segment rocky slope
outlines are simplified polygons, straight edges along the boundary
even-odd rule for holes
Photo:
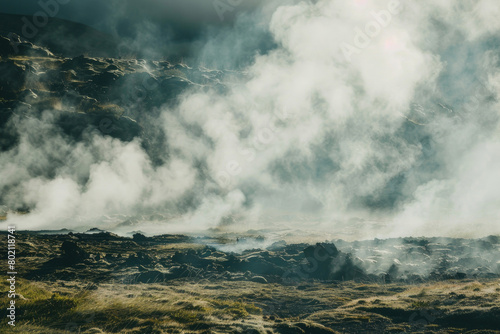
[[[185,89],[209,87],[223,89],[221,82],[222,72],[198,68],[191,68],[185,64],[148,60],[86,57],[82,55],[70,58],[61,56],[56,56],[46,48],[38,46],[15,35],[10,35],[10,39],[0,35],[0,149],[7,150],[16,144],[16,134],[8,124],[13,115],[20,117],[29,117],[50,109],[57,118],[57,122],[67,135],[78,139],[85,130],[94,129],[102,133],[128,142],[139,135],[147,136],[140,122],[155,116],[154,109],[173,100]]]
[[[23,35],[23,29],[29,33],[29,41],[49,49],[56,54],[68,57],[74,57],[83,54],[88,54],[92,56],[105,57],[117,56],[120,44],[120,42],[111,36],[96,30],[86,25],[73,22],[57,18],[48,18],[45,25],[39,27],[33,24],[28,27],[28,23],[33,23],[33,18],[28,16],[0,13],[0,35],[7,36],[12,34]]]

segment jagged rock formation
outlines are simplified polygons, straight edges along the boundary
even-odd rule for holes
[[[104,136],[111,136],[127,142],[138,136],[144,136],[143,146],[150,151],[152,145],[147,139],[149,135],[142,123],[155,116],[158,108],[166,104],[173,104],[177,96],[186,89],[225,89],[221,82],[222,72],[191,68],[183,64],[176,64],[163,60],[146,60],[88,57],[82,55],[70,58],[56,56],[47,49],[23,40],[18,35],[11,35],[10,39],[0,35],[0,149],[7,150],[15,145],[17,138],[15,131],[7,124],[14,114],[18,117],[32,117],[46,110],[50,110],[56,117],[56,124],[68,135],[80,141],[85,131],[96,131]]]
[[[267,330],[261,333],[332,333],[336,331],[354,333],[420,332],[441,333],[443,328],[454,328],[449,332],[476,333],[475,329],[492,330],[498,328],[499,239],[495,236],[480,239],[424,238],[404,238],[348,242],[340,240],[312,245],[277,242],[268,247],[254,248],[237,253],[229,251],[230,239],[217,245],[218,238],[194,238],[180,235],[142,236],[133,239],[92,228],[86,233],[16,232],[16,248],[23,265],[19,267],[19,276],[24,277],[23,286],[36,279],[36,290],[51,283],[54,292],[73,290],[78,297],[98,298],[115,296],[119,300],[140,297],[140,317],[150,308],[152,317],[157,318],[157,308],[171,301],[176,303],[160,313],[189,317],[189,322],[178,323],[166,317],[165,323],[189,329],[216,328],[222,332],[258,332],[265,323]],[[239,325],[228,326],[228,313],[244,319]],[[95,325],[111,327],[102,313]],[[47,294],[46,304],[52,310],[57,299]],[[20,303],[34,303],[37,309],[41,306],[36,298],[31,302],[28,294]],[[242,302],[250,302],[256,306],[242,309]],[[113,301],[109,302],[114,313],[118,304]],[[190,301],[203,301],[203,305],[193,305]],[[139,332],[151,332],[144,325]],[[246,315],[254,310],[256,318]],[[130,303],[122,314],[128,314]],[[219,313],[223,320],[213,318]],[[155,307],[145,308],[145,302]],[[212,312],[220,306],[220,313]],[[227,251],[221,251],[223,245]]]
[[[81,262],[89,258],[89,254],[80,247],[75,242],[71,241],[64,241],[62,245],[61,246],[61,251],[62,253],[61,258],[64,262],[68,264]]]
[[[8,37],[4,36],[0,36],[0,57],[17,56],[44,57],[54,57],[54,54],[46,48],[35,45],[27,40],[23,39],[17,34],[10,33]]]
[[[398,282],[415,283],[433,280],[500,277],[500,266],[498,262],[498,240],[494,237],[473,240],[451,239],[393,239],[347,243],[341,240],[331,243],[319,243],[315,245],[276,243],[265,249],[250,249],[240,253],[224,252],[212,246],[201,246],[199,240],[184,236],[166,235],[151,237],[135,235],[133,239],[107,232],[89,233],[84,234],[48,235],[41,237],[32,237],[27,250],[28,254],[36,254],[34,242],[38,243],[42,250],[48,242],[59,242],[61,251],[46,255],[47,261],[41,265],[37,263],[30,274],[39,277],[65,278],[70,272],[83,278],[98,275],[102,281],[114,276],[129,282],[145,282],[154,274],[160,282],[184,277],[217,278],[234,281],[248,281],[262,283],[298,284],[313,280],[329,282],[336,281],[354,281],[392,283]],[[176,248],[176,244],[190,244],[194,247]],[[163,249],[168,244],[170,251]]]
[[[333,243],[319,243],[314,246],[307,247],[304,251],[305,256],[309,263],[311,273],[311,277],[326,280],[351,280],[357,278],[361,278],[366,276],[363,269],[355,264],[350,254],[339,252]]]

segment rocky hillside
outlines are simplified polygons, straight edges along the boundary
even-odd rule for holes
[[[74,57],[57,56],[49,49],[32,43],[16,35],[10,35],[10,39],[6,36],[0,36],[0,149],[7,150],[16,143],[16,134],[8,124],[14,114],[20,117],[29,117],[47,110],[57,117],[57,122],[67,135],[78,139],[85,130],[94,129],[106,135],[128,141],[139,135],[147,135],[141,126],[141,118],[154,116],[154,108],[170,103],[184,90],[189,88],[222,87],[221,82],[222,72],[193,68],[181,63],[174,63],[164,60],[150,60],[89,57],[81,55]]]
[[[56,54],[71,57],[77,56],[81,54],[88,54],[92,56],[109,57],[116,56],[120,45],[119,41],[109,35],[96,30],[86,25],[56,18],[48,18],[47,23],[41,29],[34,25],[35,30],[29,32],[33,34],[32,38],[28,38],[30,42],[40,45],[49,49]],[[19,15],[0,13],[0,35],[7,36],[11,34],[23,35],[23,27],[27,25],[26,20],[23,20],[23,16]],[[26,17],[30,23],[31,17]]]

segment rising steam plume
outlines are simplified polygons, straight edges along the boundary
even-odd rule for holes
[[[69,138],[57,127],[52,109],[38,110],[38,117],[12,119],[10,125],[21,137],[15,148],[0,153],[0,193],[5,207],[29,206],[30,214],[9,216],[9,221],[24,229],[57,228],[84,228],[96,225],[108,228],[127,228],[161,232],[205,230],[209,228],[282,228],[345,233],[356,238],[410,235],[474,237],[500,233],[500,141],[498,92],[500,88],[499,54],[500,6],[493,0],[467,1],[320,1],[268,2],[251,11],[234,9],[234,24],[205,28],[193,45],[197,46],[188,61],[193,67],[221,68],[221,87],[192,87],[182,92],[173,104],[169,97],[146,113],[138,113],[134,105],[125,106],[125,115],[138,120],[152,145],[144,145],[144,137],[127,142],[88,130],[79,141]],[[154,58],[155,54],[156,27],[147,26],[132,37]]]

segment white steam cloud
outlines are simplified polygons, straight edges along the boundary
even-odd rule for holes
[[[80,143],[71,142],[59,133],[47,110],[41,119],[19,120],[16,124],[22,139],[16,149],[0,154],[0,188],[7,206],[23,203],[34,208],[29,215],[10,215],[9,220],[22,228],[82,227],[97,224],[110,228],[127,221],[134,227],[154,231],[188,231],[230,226],[247,229],[280,226],[304,230],[310,228],[334,234],[349,230],[349,222],[362,221],[352,236],[358,238],[408,235],[477,236],[500,233],[500,139],[498,94],[500,87],[498,5],[494,0],[468,1],[374,1],[366,0],[346,1],[318,0],[284,4],[277,2],[266,5],[258,14],[241,16],[233,29],[224,28],[208,35],[200,62],[206,65],[233,56],[232,68],[239,59],[245,65],[227,92],[192,90],[183,93],[176,107],[163,107],[159,116],[150,124],[166,133],[163,165],[153,164],[137,139],[128,143],[88,132]],[[255,37],[272,39],[273,48],[249,56],[245,41],[255,45]]]

